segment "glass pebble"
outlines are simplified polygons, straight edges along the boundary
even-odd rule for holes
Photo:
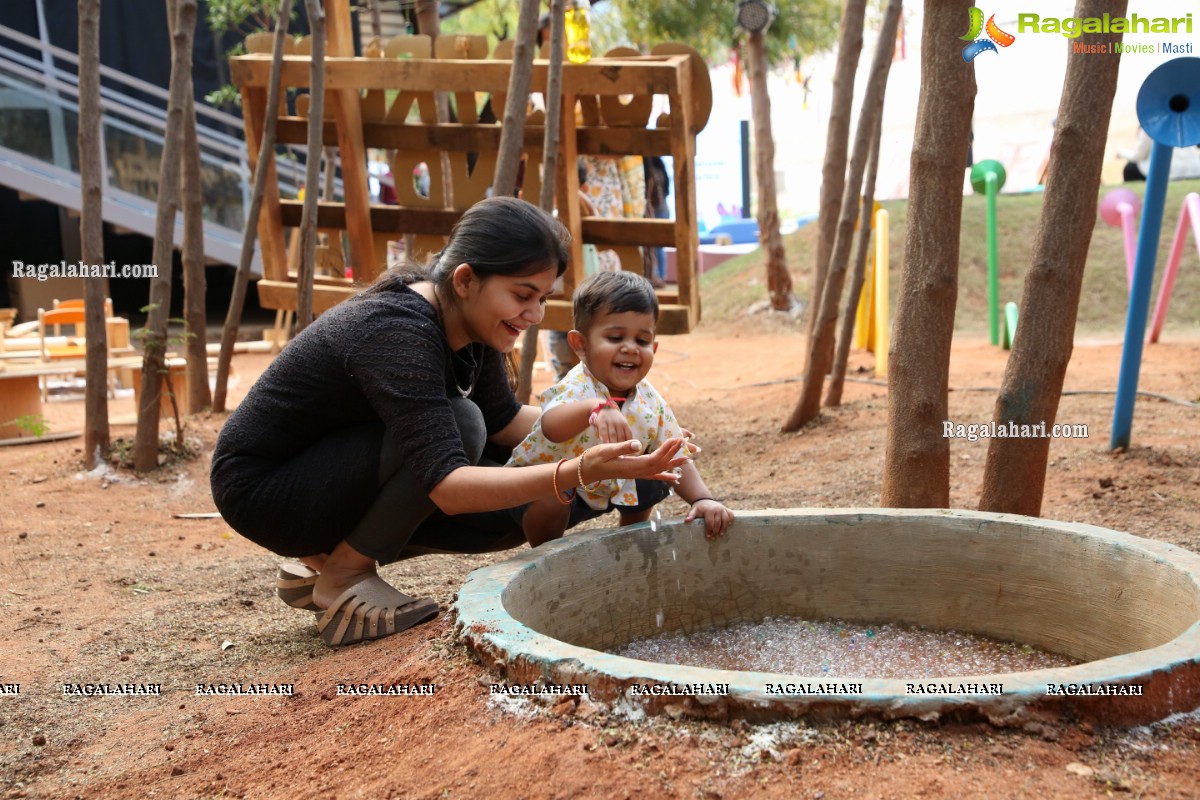
[[[758,623],[741,623],[726,627],[700,630],[689,635],[675,632],[635,641],[611,652],[618,655],[649,661],[684,664],[698,667],[804,675],[822,674],[833,677],[895,679],[1007,673],[1070,666],[1079,662],[1024,644],[998,641],[978,634],[961,631],[935,631],[912,626],[893,624],[867,626],[836,620],[808,620],[786,617],[769,617]]]

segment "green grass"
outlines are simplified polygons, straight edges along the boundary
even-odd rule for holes
[[[1124,328],[1128,295],[1126,280],[1122,230],[1108,226],[1097,217],[1088,253],[1077,319],[1077,333],[1084,335],[1120,335]],[[960,230],[959,285],[955,328],[958,333],[986,336],[988,329],[986,220],[986,199],[978,194],[964,197]],[[997,201],[999,303],[1020,302],[1038,228],[1044,194],[1001,195]],[[729,260],[701,277],[704,324],[719,323],[741,317],[752,303],[766,298],[765,264],[761,250]],[[1193,234],[1189,230],[1164,330],[1189,335],[1200,333],[1200,259]],[[785,248],[796,294],[808,302],[816,238],[815,223],[785,237]],[[1200,191],[1200,179],[1169,183],[1151,304],[1152,311],[1186,193]],[[907,201],[889,201],[882,204],[889,211],[890,290],[893,310],[902,279],[907,210]],[[1146,184],[1131,184],[1127,186],[1140,196]]]

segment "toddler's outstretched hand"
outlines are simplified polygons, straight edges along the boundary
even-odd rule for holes
[[[605,443],[612,443],[628,441],[633,438],[632,430],[620,409],[613,407],[607,407],[596,412],[594,418],[594,425],[601,441]]]
[[[705,534],[707,539],[712,540],[724,535],[734,519],[734,513],[720,502],[710,498],[705,498],[692,503],[684,522],[689,523],[696,519],[703,519],[706,530]]]

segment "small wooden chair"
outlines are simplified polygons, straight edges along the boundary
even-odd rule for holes
[[[61,308],[48,310],[38,309],[38,321],[39,351],[42,361],[47,362],[62,359],[86,358],[86,350],[84,325],[85,321],[85,311],[81,308]],[[67,336],[65,343],[51,342],[50,328],[57,332],[56,338],[62,338],[62,330],[63,326],[71,326],[73,335]]]
[[[81,309],[85,308],[85,300],[81,298],[73,298],[64,300],[55,299],[53,302],[53,309],[65,309],[76,308]],[[105,299],[105,316],[110,317],[114,316],[113,311],[112,299],[110,297]]]
[[[45,364],[58,360],[73,359],[85,360],[87,351],[84,327],[86,314],[84,308],[70,307],[62,307],[49,310],[38,309],[39,356]],[[66,342],[60,342],[61,335],[52,338],[49,329],[59,331],[69,325],[73,330],[73,335],[65,337]],[[44,402],[47,398],[48,387],[44,378],[42,384],[42,396]],[[106,376],[110,397],[114,394],[111,375]]]
[[[56,299],[53,300],[53,309],[85,309],[85,300],[81,298],[74,298],[63,300]],[[106,298],[104,309],[105,318],[108,319],[114,317],[112,301],[112,298]],[[60,326],[55,325],[54,336],[62,336]],[[85,332],[83,328],[76,328],[76,334],[80,336],[86,336]]]

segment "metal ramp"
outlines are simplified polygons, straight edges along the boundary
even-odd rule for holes
[[[25,197],[38,198],[78,212],[82,203],[76,139],[79,101],[77,55],[0,24],[0,185],[11,187]],[[101,66],[103,219],[114,226],[150,237],[154,236],[158,175],[166,125],[167,91],[119,71]],[[240,119],[196,101],[204,222],[204,246],[206,261],[236,265],[240,257],[245,214],[249,206],[251,180]],[[294,148],[296,157],[276,159],[283,183],[293,194],[304,173],[304,149]],[[183,215],[177,215],[174,237],[176,248],[182,243]],[[261,268],[257,251],[252,265],[256,274]]]
[[[0,146],[0,184],[14,189],[24,196],[44,200],[77,212],[81,210],[82,197],[79,174]],[[120,228],[153,238],[156,218],[156,201],[116,188],[109,181],[103,189],[102,216],[104,221]],[[240,257],[243,232],[206,220],[204,226],[204,253],[207,261],[236,266]],[[182,244],[183,228],[182,214],[177,214],[174,237],[176,249]],[[259,271],[259,257],[256,249],[253,270]]]

